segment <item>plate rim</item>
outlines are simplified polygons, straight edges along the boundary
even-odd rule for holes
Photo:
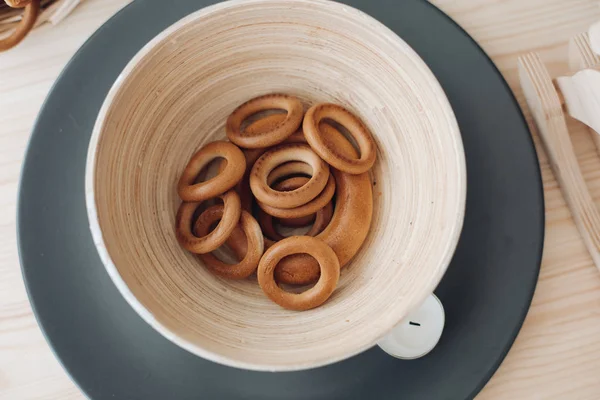
[[[52,353],[71,381],[86,398],[92,399],[91,394],[80,383],[76,378],[71,368],[66,365],[58,353],[43,323],[41,314],[37,308],[34,294],[27,279],[22,244],[23,225],[22,220],[24,202],[23,187],[23,176],[32,156],[32,144],[41,133],[41,117],[44,110],[49,106],[51,96],[83,51],[89,47],[91,42],[105,30],[111,22],[138,2],[134,1],[122,7],[99,26],[82,44],[67,62],[50,87],[47,94],[38,111],[28,139],[20,168],[17,193],[16,224],[15,222],[18,256],[21,274],[28,298],[36,323]],[[508,343],[503,348],[498,357],[476,387],[475,386],[467,398],[473,398],[485,387],[502,363],[511,349],[522,327],[531,305],[539,277],[542,261],[546,226],[545,200],[540,162],[530,127],[512,89],[492,59],[470,34],[451,17],[435,5],[426,0],[421,0],[428,7],[448,20],[476,48],[499,78],[506,90],[511,101],[514,105],[524,128],[529,132],[528,139],[529,144],[528,148],[535,160],[534,171],[536,176],[540,218],[539,235],[540,241],[537,252],[535,269],[536,273],[532,276],[533,282],[530,286],[527,300],[523,305],[521,315],[512,335],[508,339]]]

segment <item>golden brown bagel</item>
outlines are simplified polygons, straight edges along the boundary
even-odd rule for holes
[[[269,215],[279,218],[299,218],[311,215],[324,208],[331,200],[335,192],[335,181],[332,175],[330,173],[327,184],[322,192],[312,200],[307,203],[297,207],[285,209],[284,208],[272,207],[262,202],[258,201],[258,205]],[[301,177],[290,178],[294,180],[293,182],[285,181],[293,184],[287,187],[296,187],[298,182],[306,182],[298,187],[302,187],[310,182],[309,178]],[[286,189],[281,186],[276,185],[274,188],[279,191],[284,191],[298,190],[296,189]]]
[[[284,144],[276,147],[267,151],[255,162],[250,175],[250,185],[252,192],[258,201],[273,207],[284,208],[292,208],[300,206],[307,203],[319,195],[325,187],[329,178],[329,166],[322,160],[305,144]],[[295,190],[287,192],[276,191],[269,186],[268,181],[269,176],[275,168],[290,161],[301,161],[311,166],[312,170],[312,176],[307,184]]]
[[[229,140],[241,147],[254,149],[259,148],[264,148],[276,145],[282,142],[295,132],[300,127],[303,117],[303,107],[299,99],[293,96],[281,94],[268,94],[270,95],[259,96],[244,103],[234,110],[227,120],[226,125],[226,133]],[[288,112],[283,121],[273,124],[268,130],[256,131],[242,130],[242,124],[246,119],[254,114],[264,111],[277,109],[284,110]]]
[[[231,143],[222,141],[217,141],[207,144],[195,153],[186,166],[179,180],[177,189],[180,197],[183,201],[192,202],[200,202],[220,195],[232,188],[242,179],[245,171],[246,161],[244,155],[240,149]],[[200,173],[210,162],[219,157],[225,158],[226,162],[222,162],[220,166],[221,169],[218,175],[206,181],[198,183],[194,183]]]
[[[344,108],[336,104],[324,103],[320,103],[315,105],[308,110],[303,121],[303,129],[306,140],[311,147],[319,156],[333,167],[341,171],[352,174],[360,174],[368,171],[374,164],[376,157],[376,146],[373,137],[362,121],[357,117]],[[357,155],[353,157],[347,153],[341,152],[338,144],[334,145],[332,141],[327,139],[326,135],[321,130],[321,122],[326,118],[334,121],[346,128],[358,144],[360,151],[360,157]]]
[[[200,254],[199,257],[204,263],[207,269],[219,276],[230,279],[243,279],[249,276],[256,271],[264,250],[264,246],[263,235],[257,221],[247,211],[242,210],[239,224],[236,230],[241,226],[242,233],[244,237],[245,245],[245,250],[244,255],[239,263],[232,265],[223,262],[213,255],[212,253]],[[212,224],[220,220],[224,214],[224,206],[220,205],[216,205],[207,209],[200,215],[195,224],[195,231],[196,235],[201,236],[207,235]]]
[[[372,217],[373,203],[371,182],[368,173],[356,175],[348,174],[334,168],[330,169],[336,181],[336,203],[334,213],[330,223],[317,237],[329,245],[337,255],[342,269],[359,250],[369,231]],[[316,281],[319,275],[319,267],[314,259],[306,255],[295,255],[286,258],[280,262],[275,272],[275,280],[280,283],[304,285]],[[357,157],[357,153],[353,146],[343,136],[339,131],[334,129],[329,132],[330,146],[336,146],[342,155],[349,157]]]
[[[320,306],[330,297],[337,285],[340,273],[340,266],[335,252],[321,240],[306,236],[293,236],[277,242],[266,251],[261,259],[257,272],[258,283],[265,294],[274,302],[286,309],[300,311],[311,309]],[[320,268],[320,276],[315,286],[299,294],[287,292],[280,288],[275,280],[274,272],[277,265],[283,258],[296,254],[308,254],[315,259]]]
[[[187,250],[193,253],[200,254],[208,253],[215,250],[223,244],[229,238],[239,221],[241,213],[241,207],[239,195],[232,189],[220,196],[224,204],[224,215],[220,222],[214,230],[205,236],[198,237],[192,233],[192,221],[194,214],[202,202],[182,202],[176,216],[176,237],[180,244]]]

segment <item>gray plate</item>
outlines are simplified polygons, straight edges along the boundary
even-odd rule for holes
[[[538,275],[543,241],[544,211],[540,174],[529,131],[508,86],[482,50],[454,23],[434,7],[422,0],[353,0],[348,3],[367,12],[397,32],[426,60],[448,94],[461,128],[467,159],[468,181],[467,209],[464,229],[454,260],[436,293],[445,305],[447,324],[439,345],[427,357],[414,361],[397,360],[374,348],[346,361],[310,371],[278,374],[251,372],[224,367],[187,353],[157,334],[134,313],[111,282],[96,253],[88,228],[84,199],[84,173],[87,145],[97,113],[110,86],[131,57],[151,38],[182,17],[210,3],[205,0],[181,0],[167,3],[163,0],[135,1],[102,26],[74,57],[53,87],[36,123],[23,167],[18,210],[18,235],[23,274],[37,319],[54,351],[75,382],[91,399],[263,399],[364,399],[371,395],[378,399],[461,399],[474,397],[492,375],[510,347],[528,310]]]

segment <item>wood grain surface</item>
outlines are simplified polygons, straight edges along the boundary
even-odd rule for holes
[[[22,281],[17,254],[15,227],[16,196],[20,167],[28,137],[36,115],[55,78],[79,46],[106,20],[129,1],[125,0],[87,0],[58,27],[44,26],[34,32],[17,48],[0,55],[0,399],[80,399],[84,398],[62,369],[44,340],[32,314]],[[547,229],[544,258],[539,282],[530,312],[513,348],[496,374],[477,399],[572,399],[597,400],[600,396],[600,276],[585,248],[535,133],[542,168],[546,200]],[[502,71],[523,107],[525,99],[518,85],[517,57],[529,51],[538,51],[554,77],[568,71],[567,45],[570,37],[585,30],[600,18],[600,6],[596,0],[431,0],[452,17],[478,41]],[[589,129],[577,122],[569,119],[568,126],[583,174],[596,204],[600,205],[600,159]],[[524,112],[531,123],[530,112]]]

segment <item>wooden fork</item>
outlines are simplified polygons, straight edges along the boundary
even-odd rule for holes
[[[594,132],[596,146],[600,153],[600,56],[600,25],[596,24],[586,33],[574,37],[569,44],[569,61],[571,68],[577,72],[570,76],[562,76],[553,80],[538,54],[531,53],[519,58],[518,66],[520,82],[530,109],[549,157],[551,166],[572,213],[575,221],[596,266],[600,271],[600,214],[588,190],[577,161],[566,125],[565,113],[589,126]]]

